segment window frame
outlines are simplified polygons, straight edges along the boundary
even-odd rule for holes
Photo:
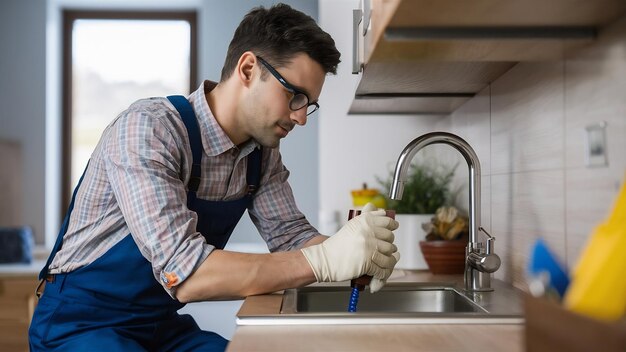
[[[190,26],[190,81],[189,92],[193,92],[198,85],[197,74],[197,55],[198,51],[197,42],[197,11],[153,11],[81,10],[63,10],[62,18],[62,103],[61,148],[62,152],[61,179],[61,220],[63,219],[70,203],[72,192],[71,176],[72,148],[72,97],[73,93],[72,84],[72,51],[73,47],[72,32],[75,21],[85,19],[122,20],[182,20],[188,22]]]

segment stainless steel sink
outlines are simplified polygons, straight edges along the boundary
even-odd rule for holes
[[[373,295],[367,291],[361,292],[358,303],[358,313],[382,312],[391,313],[413,313],[417,312],[428,313],[487,313],[487,311],[464,296],[453,288],[449,287],[413,287],[391,286]],[[301,289],[291,290],[287,293],[283,301],[282,313],[341,313],[346,312],[350,295],[350,287],[307,287]]]
[[[371,324],[523,324],[523,313],[521,291],[501,282],[494,282],[495,290],[491,292],[466,292],[453,284],[437,283],[389,283],[379,292],[372,294],[367,291],[361,292],[356,313],[347,312],[351,289],[348,285],[328,286],[315,285],[302,288],[285,290],[279,314],[243,313],[238,314],[237,321],[238,325],[295,325]]]

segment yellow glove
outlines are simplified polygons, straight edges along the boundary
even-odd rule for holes
[[[398,227],[398,222],[386,216],[385,210],[376,210],[374,211],[365,211],[360,215],[353,218],[334,235],[319,244],[301,249],[313,271],[318,282],[325,282],[346,281],[366,274],[378,279],[385,280],[389,277],[398,259],[392,254],[398,250],[393,243],[394,236],[392,231]]]
[[[566,292],[564,299],[564,305],[575,312],[608,321],[616,321],[626,316],[626,279],[624,275],[626,271],[626,230],[624,226],[626,222],[626,183],[623,184],[612,212],[606,221],[597,227],[584,250],[574,271],[572,281]]]

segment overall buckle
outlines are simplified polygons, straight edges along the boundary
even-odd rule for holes
[[[35,294],[38,299],[40,298],[43,292],[44,285],[45,279],[41,279],[35,290]]]
[[[45,289],[45,287],[44,283],[47,282],[54,282],[55,278],[55,275],[47,275],[46,277],[40,280],[35,290],[35,294],[38,299],[41,297]]]

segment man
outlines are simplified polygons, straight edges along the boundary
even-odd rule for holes
[[[335,73],[340,56],[331,37],[309,17],[283,4],[268,9],[258,8],[247,14],[232,38],[219,84],[207,81],[186,99],[180,96],[139,100],[118,116],[105,130],[73,195],[71,205],[48,263],[40,275],[46,282],[29,331],[31,350],[165,350],[179,351],[224,350],[227,341],[215,333],[201,331],[190,316],[176,313],[186,302],[241,297],[305,285],[317,281],[344,281],[364,275],[374,276],[372,291],[381,288],[399,258],[392,234],[398,223],[370,207],[330,238],[320,235],[297,209],[280,156],[279,143],[297,125],[305,125],[308,114],[316,110],[326,73]],[[231,233],[246,208],[272,254],[246,254],[222,250]]]

